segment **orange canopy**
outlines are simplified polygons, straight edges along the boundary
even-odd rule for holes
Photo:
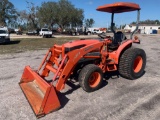
[[[115,2],[117,3],[102,5],[104,6],[99,6],[96,10],[105,12],[114,13],[128,12],[131,11],[140,10],[140,8],[138,4],[127,2]]]

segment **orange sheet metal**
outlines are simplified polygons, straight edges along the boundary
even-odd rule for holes
[[[138,4],[127,2],[115,2],[117,3],[102,5],[104,6],[99,6],[96,10],[105,12],[114,13],[118,13],[127,12],[131,11],[140,10],[140,8]]]
[[[60,108],[60,103],[55,90],[53,85],[51,85],[49,84],[34,71],[33,72],[29,66],[26,66],[23,73],[22,78],[19,84],[23,92],[31,106],[37,117],[39,117],[44,116],[44,115],[49,113]]]

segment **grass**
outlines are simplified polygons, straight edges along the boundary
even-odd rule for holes
[[[68,37],[64,38],[66,37],[62,37],[60,38],[26,38],[12,39],[10,43],[6,44],[0,44],[0,54],[13,53],[17,53],[33,50],[39,50],[48,49],[54,45],[54,44],[58,44],[60,45],[66,42],[77,39],[79,38]]]

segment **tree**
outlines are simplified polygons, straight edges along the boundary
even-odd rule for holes
[[[57,18],[58,9],[57,8],[57,3],[55,2],[43,2],[39,8],[38,6],[38,13],[39,23],[42,28],[43,26],[48,25],[51,29],[53,25],[57,23],[58,19]]]
[[[37,29],[38,25],[38,19],[37,12],[37,8],[34,3],[26,1],[28,5],[27,9],[28,7],[28,13],[26,13],[27,20],[27,24],[30,30],[31,29]]]
[[[18,11],[18,14],[16,23],[14,23],[14,26],[17,28],[23,28],[21,29],[26,30],[28,27],[27,22],[28,24],[28,14],[26,10],[21,10],[23,11]],[[29,27],[30,27],[30,26],[29,25]]]
[[[86,19],[85,22],[85,26],[88,27],[92,27],[94,25],[95,21],[91,18],[90,19]]]
[[[148,20],[140,21],[139,24],[149,24],[156,25],[154,24],[159,25],[160,25],[160,21],[158,20],[152,20],[146,19]],[[136,22],[132,22],[131,24],[136,24]]]
[[[27,9],[26,10],[18,11],[17,22],[16,21],[17,26],[25,27],[27,29],[32,29],[30,30],[37,29],[39,26],[39,19],[37,14],[38,10],[37,12],[37,6],[35,6],[35,4],[31,2],[26,1],[27,5]]]
[[[82,26],[83,24],[84,15],[83,14],[84,11],[81,9],[75,8],[75,11],[74,9],[73,14],[71,19],[71,23],[72,27]]]
[[[8,24],[16,21],[17,14],[16,9],[15,9],[13,4],[7,0],[0,0],[0,26],[4,26]]]
[[[21,10],[23,11],[18,11],[18,15],[17,22],[21,24],[22,23],[27,23],[28,18],[28,14],[26,10]]]
[[[74,5],[73,5],[67,0],[60,0],[57,2],[52,2],[54,1],[47,2],[43,2],[41,6],[39,7],[38,8],[38,17],[41,24],[42,25],[47,25],[51,28],[53,25],[57,24],[62,30],[67,27],[71,25],[73,26],[77,26],[78,24],[78,26],[82,25],[83,22],[82,22],[84,18],[83,11],[82,9],[75,8]]]

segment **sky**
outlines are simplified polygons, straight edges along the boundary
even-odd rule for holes
[[[145,20],[149,19],[152,20],[156,20],[156,19],[160,20],[160,16],[159,13],[160,9],[159,4],[160,6],[160,0],[119,0],[121,1],[117,0],[69,0],[76,8],[80,8],[84,10],[84,13],[85,19],[89,18],[93,18],[95,22],[94,27],[106,27],[110,26],[111,18],[111,14],[109,13],[104,12],[96,11],[96,8],[99,6],[116,2],[133,2],[139,4],[141,8],[140,15],[140,20]],[[116,25],[121,25],[128,24],[134,21],[136,21],[137,16],[137,12],[128,12],[130,13],[126,13],[116,14],[114,20],[114,21]],[[25,10],[27,7],[26,0],[12,0],[8,0],[11,2],[12,2],[17,10]],[[57,0],[27,0],[28,1],[35,3],[35,5],[40,6],[42,2],[46,1],[59,1]]]

